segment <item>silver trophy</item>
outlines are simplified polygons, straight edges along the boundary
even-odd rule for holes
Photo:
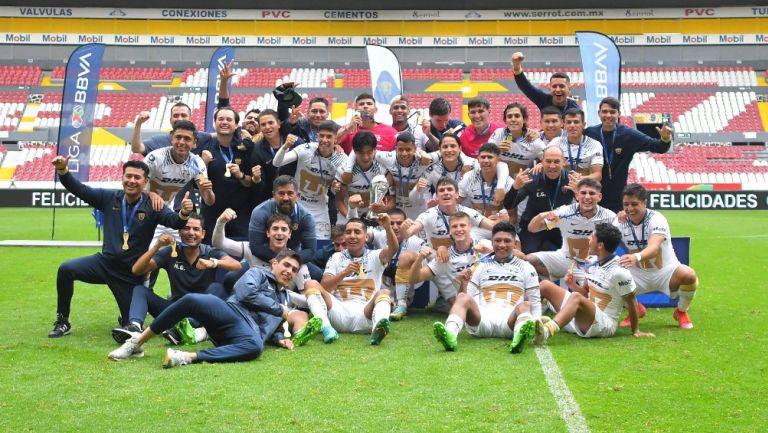
[[[384,199],[388,192],[389,186],[387,179],[384,175],[376,175],[372,180],[370,186],[370,201],[369,206],[375,203],[383,204]],[[368,214],[368,218],[373,220],[377,220],[377,215],[369,210]]]

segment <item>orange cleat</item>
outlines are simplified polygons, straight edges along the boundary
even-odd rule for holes
[[[679,310],[676,307],[673,313],[673,317],[677,320],[680,328],[685,329],[692,329],[693,325],[687,313]]]
[[[647,315],[647,311],[646,307],[642,304],[638,302],[637,304],[638,308],[638,318],[642,318],[646,316]],[[630,327],[631,325],[630,319],[628,315],[622,321],[619,325],[621,327]]]

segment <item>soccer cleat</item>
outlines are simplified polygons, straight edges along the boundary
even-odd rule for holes
[[[295,333],[291,339],[296,346],[302,346],[307,343],[310,339],[319,333],[322,326],[322,319],[319,317],[314,317],[310,319],[302,329]]]
[[[175,329],[181,338],[183,345],[191,345],[196,344],[196,337],[194,329],[190,323],[188,318],[184,318],[175,325]]]
[[[375,324],[374,328],[370,337],[370,345],[379,345],[389,332],[391,325],[391,321],[387,318],[382,318]]]
[[[435,322],[433,325],[433,332],[436,339],[442,344],[446,351],[455,351],[457,346],[457,340],[456,336],[451,333],[445,326],[442,322]]]
[[[117,343],[121,344],[130,339],[133,333],[141,333],[143,330],[142,325],[137,322],[131,322],[128,326],[124,327],[117,327],[112,330],[112,337]]]
[[[339,338],[338,332],[330,325],[326,325],[321,328],[321,331],[323,335],[323,339],[324,343],[328,344],[333,342]]]
[[[638,319],[645,317],[647,315],[647,311],[646,307],[642,304],[638,302],[637,304],[638,308],[637,310],[638,312]],[[621,327],[629,327],[631,326],[631,322],[628,314],[622,321],[619,325]]]
[[[65,336],[70,334],[72,328],[70,322],[60,314],[57,314],[57,318],[53,325],[53,329],[48,333],[48,338],[57,338]]]
[[[685,329],[692,329],[693,325],[686,311],[681,311],[678,309],[676,307],[673,313],[673,317],[677,320],[680,328]]]
[[[407,307],[402,305],[398,305],[392,313],[390,314],[389,319],[393,321],[398,321],[403,319],[407,314]]]
[[[130,338],[124,342],[121,346],[108,354],[108,358],[113,360],[118,361],[130,358],[137,358],[145,356],[143,346],[138,343],[138,340],[141,334],[133,332],[135,333],[131,333]]]
[[[535,334],[536,324],[533,320],[527,320],[521,327],[518,332],[514,335],[509,347],[510,353],[516,354],[521,352],[526,342],[533,340]]]
[[[188,357],[184,352],[175,350],[168,347],[164,356],[162,364],[164,368],[170,368],[182,365],[186,365],[190,363],[190,359]]]
[[[536,346],[541,346],[545,344],[548,337],[549,337],[545,324],[545,318],[551,320],[546,316],[542,316],[542,318],[535,321],[535,328],[533,340],[533,344]]]
[[[175,328],[171,328],[161,333],[162,337],[163,337],[173,345],[181,345],[183,342],[181,335],[177,332]]]

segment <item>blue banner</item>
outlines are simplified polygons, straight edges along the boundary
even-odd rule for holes
[[[206,108],[204,130],[207,132],[214,132],[214,120],[213,116],[218,104],[219,90],[219,73],[223,67],[230,63],[235,57],[235,47],[221,47],[216,50],[211,58],[208,69],[208,83],[206,103]],[[228,84],[228,88],[231,92],[231,79]]]
[[[90,148],[101,64],[105,46],[101,44],[88,44],[79,47],[71,54],[66,67],[57,150],[57,155],[69,156],[69,170],[78,180],[85,182],[89,180],[89,166]]]
[[[612,39],[602,33],[592,32],[576,32],[582,61],[585,85],[586,101],[585,113],[587,125],[594,125],[600,123],[598,115],[600,100],[608,96],[613,96],[620,100],[620,79],[621,59],[619,51]]]

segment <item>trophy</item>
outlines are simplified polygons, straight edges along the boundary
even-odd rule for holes
[[[384,199],[388,192],[389,186],[387,179],[384,175],[376,175],[372,180],[370,186],[370,197],[369,206],[375,203],[379,203],[383,204]],[[374,220],[378,219],[376,215],[369,211],[368,214],[368,218]]]

